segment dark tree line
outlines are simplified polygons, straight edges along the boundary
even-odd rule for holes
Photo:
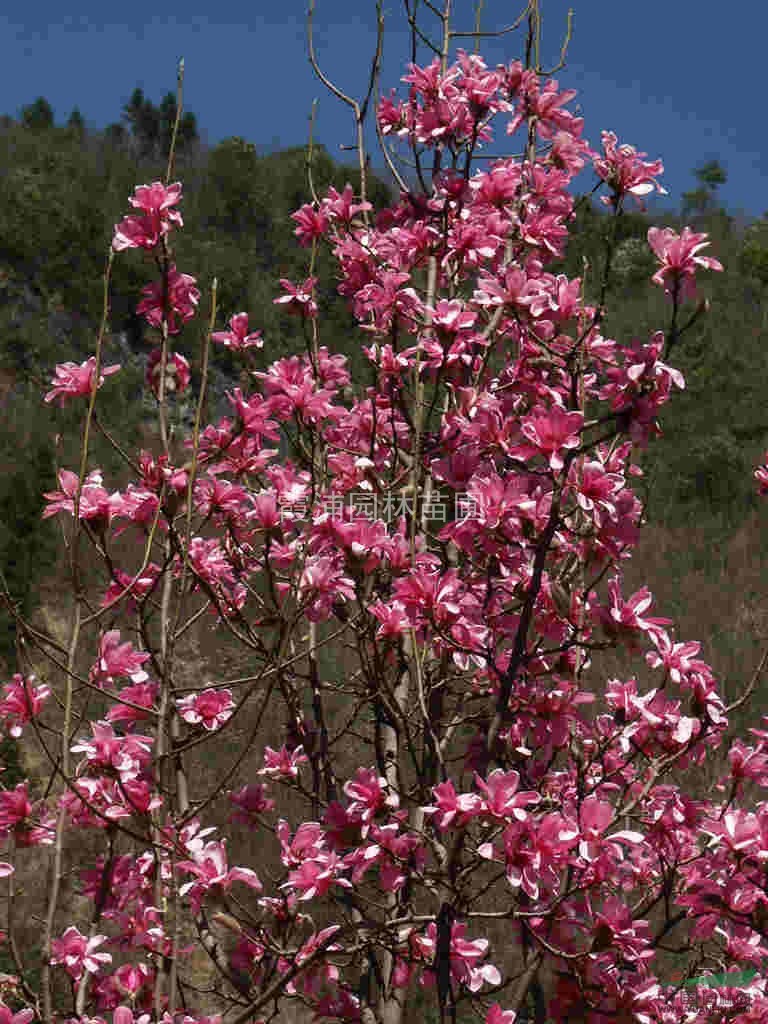
[[[145,96],[142,87],[136,87],[123,108],[121,120],[108,125],[105,134],[114,145],[131,141],[140,159],[150,159],[168,152],[178,112],[177,98],[173,92],[167,92],[158,106]],[[31,131],[43,132],[55,127],[54,109],[46,98],[42,96],[22,108],[20,121],[23,126]],[[199,139],[196,115],[191,111],[184,111],[179,122],[176,143],[177,152],[187,152]],[[76,106],[67,119],[66,126],[75,136],[82,137],[86,132],[86,125],[82,114]]]
[[[171,92],[166,93],[158,106],[144,95],[142,88],[136,87],[123,109],[122,121],[109,126],[107,131],[115,140],[124,139],[127,132],[135,144],[140,157],[149,158],[168,153],[178,112],[176,96]],[[196,115],[186,110],[180,118],[176,142],[177,152],[184,152],[199,140]]]

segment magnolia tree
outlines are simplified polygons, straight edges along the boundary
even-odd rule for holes
[[[614,226],[626,205],[657,189],[662,166],[605,131],[597,151],[585,140],[571,100],[539,62],[539,7],[531,3],[518,21],[525,58],[494,67],[458,47],[448,2],[424,26],[410,16],[415,52],[436,51],[406,71],[404,92],[378,99],[379,44],[365,100],[347,97],[312,64],[353,114],[359,138],[360,192],[331,190],[293,214],[298,243],[307,249],[307,280],[282,282],[275,303],[301,323],[307,350],[247,373],[252,350],[272,345],[241,311],[218,323],[214,285],[207,328],[194,328],[200,291],[173,259],[174,235],[182,229],[182,185],[167,179],[138,187],[114,233],[96,354],[82,365],[60,364],[46,399],[83,405],[81,464],[62,471],[43,513],[61,520],[71,569],[72,613],[65,645],[18,616],[18,629],[42,667],[7,682],[1,707],[9,736],[42,749],[52,773],[46,789],[26,781],[0,794],[9,908],[5,941],[17,973],[3,977],[2,1021],[270,1021],[284,1018],[395,1024],[417,1011],[435,1020],[680,1023],[766,1020],[768,997],[760,970],[768,951],[768,810],[758,787],[768,785],[768,730],[732,740],[725,705],[697,643],[678,638],[645,589],[628,594],[620,570],[638,541],[642,518],[634,456],[658,432],[658,411],[685,381],[664,359],[707,306],[696,294],[697,272],[721,269],[702,234],[651,228],[647,238],[659,265],[651,281],[670,296],[668,321],[650,338],[604,336],[612,241],[588,303],[583,280],[558,273],[575,209],[573,177],[593,171]],[[156,269],[136,307],[156,332],[146,382],[158,402],[153,450],[122,453],[134,479],[116,490],[88,460],[96,406],[109,392],[106,335],[111,260],[135,258],[142,249]],[[323,336],[314,268],[321,247],[334,259],[339,291],[354,315],[368,368],[356,381]],[[180,685],[182,637],[200,619],[247,654],[248,675]],[[372,102],[382,150],[402,188],[392,207],[374,211],[367,199],[363,126]],[[43,855],[49,862],[39,962],[18,943],[13,908]],[[218,344],[244,359],[244,386],[229,393],[230,415],[203,424],[209,354]],[[183,329],[203,336],[195,426],[183,445],[168,428],[170,403],[191,385],[190,365],[174,346]],[[255,830],[259,861],[233,865],[211,812],[222,796],[231,802],[230,835]],[[629,648],[645,673],[608,679],[598,665],[607,648]],[[737,988],[686,990],[690,975],[748,969]],[[204,744],[217,744],[213,787],[188,769]],[[708,793],[695,769],[719,747],[722,771]],[[194,949],[206,951],[214,981],[204,987],[189,969]],[[84,569],[101,571],[100,605],[87,597]],[[74,863],[82,896],[65,900],[62,885]]]

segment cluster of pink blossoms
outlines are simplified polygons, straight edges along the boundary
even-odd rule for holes
[[[626,200],[658,190],[662,166],[606,131],[599,154],[582,138],[583,121],[567,108],[575,95],[516,62],[490,70],[479,57],[460,52],[455,64],[409,68],[407,98],[381,100],[381,133],[437,156],[427,195],[405,194],[378,214],[347,185],[293,214],[300,244],[328,247],[371,369],[355,392],[345,360],[321,345],[315,278],[282,281],[277,307],[304,320],[309,347],[253,375],[254,391],[230,393],[231,415],[201,430],[194,471],[170,451],[139,456],[140,479],[110,494],[97,470],[82,480],[64,469],[43,514],[76,513],[100,543],[125,530],[143,545],[156,527],[167,557],[132,569],[109,557],[102,605],[143,624],[145,645],[165,572],[194,607],[247,643],[256,685],[235,702],[231,680],[176,697],[157,650],[139,650],[115,628],[102,630],[88,680],[113,705],[70,750],[82,756],[59,804],[71,826],[148,836],[146,849],[103,857],[82,875],[85,895],[99,905],[105,933],[87,936],[73,926],[52,944],[52,962],[77,982],[92,973],[88,1007],[123,1024],[154,1011],[153,991],[168,959],[181,953],[166,911],[172,896],[191,916],[234,999],[301,1002],[318,1021],[368,1022],[372,1006],[385,1017],[418,986],[445,1011],[470,1005],[487,1024],[514,1024],[526,1000],[514,994],[522,978],[547,978],[546,1013],[552,1021],[710,1024],[707,1007],[693,1010],[668,982],[660,953],[674,938],[705,966],[755,967],[747,1011],[730,1015],[734,1024],[766,1019],[765,867],[768,851],[768,729],[730,744],[714,799],[693,798],[671,770],[701,766],[725,740],[728,712],[697,643],[678,639],[646,588],[627,594],[620,569],[637,541],[642,515],[632,455],[659,431],[659,413],[685,381],[664,359],[667,336],[618,340],[602,335],[603,311],[585,302],[582,280],[559,273],[574,207],[570,181],[590,161],[617,216]],[[175,771],[182,773],[186,748],[215,737],[247,702],[259,699],[286,714],[285,733],[256,742],[229,819],[273,843],[275,870],[230,865],[227,844],[201,823],[159,775],[157,734],[172,719]],[[131,215],[115,228],[114,249],[160,249],[166,261],[164,279],[145,288],[140,313],[171,336],[192,316],[200,298],[193,279],[176,271],[166,248],[182,186],[137,187]],[[697,272],[721,269],[700,233],[650,230],[658,267],[653,279],[680,304],[693,297]],[[0,795],[0,831],[40,842],[48,811],[32,807],[25,790]],[[528,132],[525,158],[497,158],[476,170],[476,147],[491,143],[496,116],[509,134]],[[45,693],[16,678],[4,704],[12,730],[41,713]],[[591,653],[612,647],[645,655],[630,678],[595,679]],[[262,345],[241,312],[212,339],[237,354]],[[354,669],[320,667],[304,631],[326,643],[338,635]],[[186,388],[191,372],[183,356],[167,353],[165,377]],[[209,931],[214,917],[238,939],[225,950]],[[353,768],[349,736],[369,752],[367,766]],[[64,367],[60,394],[87,394]],[[111,974],[105,944],[130,958]],[[440,493],[453,513],[428,521]],[[155,350],[149,384],[156,392],[161,352]],[[428,394],[426,421],[414,413],[418,394]],[[768,491],[768,468],[756,480]]]

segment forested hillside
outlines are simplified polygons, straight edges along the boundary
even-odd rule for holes
[[[763,632],[768,633],[763,569],[768,549],[760,521],[752,473],[768,442],[768,218],[753,222],[733,217],[720,206],[717,193],[725,172],[713,162],[698,169],[698,187],[685,195],[679,211],[627,212],[615,223],[587,196],[579,205],[575,231],[563,270],[583,279],[587,298],[595,301],[603,274],[608,233],[616,230],[617,245],[610,269],[611,313],[603,332],[626,343],[669,319],[672,307],[660,290],[646,287],[655,265],[645,237],[651,224],[679,228],[685,223],[711,236],[710,252],[724,264],[725,273],[707,275],[704,287],[710,306],[678,339],[668,360],[683,371],[688,387],[666,409],[663,437],[652,442],[643,459],[649,529],[635,572],[656,594],[664,613],[679,618],[687,639],[699,639],[733,691],[750,675]],[[102,311],[102,277],[114,225],[135,185],[162,177],[169,130],[177,112],[172,94],[156,105],[136,89],[118,121],[102,133],[88,130],[77,110],[61,125],[44,98],[0,122],[0,451],[0,560],[10,594],[26,613],[37,598],[34,582],[51,576],[56,541],[51,526],[40,521],[41,492],[52,487],[56,465],[71,465],[78,429],[77,413],[41,404],[55,362],[83,361],[91,352]],[[243,309],[264,335],[265,347],[253,357],[257,368],[303,345],[298,324],[273,305],[280,278],[305,279],[308,253],[296,244],[290,214],[309,198],[307,149],[262,154],[258,146],[235,136],[209,148],[201,143],[194,114],[182,118],[175,175],[185,185],[182,206],[185,225],[175,256],[180,268],[195,275],[203,295],[198,316],[181,334],[179,346],[195,370],[212,278],[218,278],[219,324]],[[105,430],[139,441],[143,414],[142,381],[147,348],[134,307],[152,272],[137,258],[116,261],[112,281],[107,363],[120,362],[124,369],[110,381]],[[317,268],[324,311],[322,344],[347,355],[358,372],[366,365],[344,304],[321,256]],[[357,183],[355,170],[340,165],[317,145],[311,158],[316,191]],[[213,400],[225,407],[224,391],[236,384],[240,369],[218,350],[212,382]],[[5,615],[1,651],[10,671],[15,646],[11,619]],[[377,209],[387,201],[387,185],[373,178],[370,198]],[[97,436],[105,471],[120,469],[106,444]]]

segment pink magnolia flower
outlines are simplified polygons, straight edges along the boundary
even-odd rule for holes
[[[398,604],[402,605],[412,621],[432,618],[439,624],[454,623],[461,614],[461,585],[454,570],[450,570],[443,574],[439,572],[431,572],[421,569],[397,580],[395,584],[395,596]]]
[[[206,731],[213,731],[220,728],[232,715],[235,706],[231,691],[227,689],[221,690],[207,689],[199,693],[194,693],[177,701],[177,707],[183,720],[194,725],[202,725]]]
[[[653,597],[647,587],[642,588],[625,601],[621,592],[621,581],[619,577],[612,577],[608,584],[609,603],[606,608],[593,603],[594,612],[608,635],[622,640],[631,646],[635,644],[640,635],[644,633],[651,639],[662,631],[660,627],[669,625],[671,620],[666,618],[645,616],[653,601]]]
[[[426,814],[432,815],[436,826],[439,830],[444,830],[454,825],[458,828],[464,827],[470,820],[483,812],[484,803],[478,794],[457,794],[452,781],[448,780],[433,787],[434,804],[423,809]]]
[[[306,247],[324,236],[329,226],[329,220],[324,207],[318,210],[313,204],[307,203],[290,216],[298,225],[294,231],[300,245]]]
[[[727,811],[722,817],[705,820],[700,826],[702,831],[711,837],[711,841],[714,846],[723,846],[734,853],[742,854],[749,850],[754,851],[765,849],[765,840],[757,814],[741,809]]]
[[[331,405],[331,400],[336,394],[336,383],[339,379],[338,370],[331,361],[318,359],[318,374],[316,375],[311,363],[306,357],[293,356],[278,361],[272,365],[266,373],[255,371],[253,376],[264,381],[264,388],[269,396],[269,402],[260,411],[262,415],[267,412],[282,420],[287,420],[297,413],[310,422],[315,422],[323,418],[337,416],[342,412]],[[319,387],[317,382],[323,383],[323,373],[330,387]],[[270,471],[270,476],[277,471],[276,467]]]
[[[74,361],[58,364],[55,368],[55,376],[51,383],[53,388],[45,395],[45,400],[48,404],[58,397],[61,407],[69,397],[89,397],[94,388],[96,358],[93,356],[78,366]],[[121,368],[119,363],[101,367],[97,387],[101,387],[106,376],[114,374]]]
[[[285,294],[273,300],[274,304],[284,306],[287,311],[312,319],[317,316],[318,308],[313,296],[314,289],[317,279],[309,276],[301,285],[294,285],[289,279],[280,279],[280,283],[284,290]]]
[[[499,819],[512,818],[523,822],[527,817],[526,807],[537,804],[540,800],[539,794],[530,791],[518,792],[520,777],[516,771],[505,772],[497,768],[484,780],[476,773],[475,781],[478,788],[484,795],[482,806],[483,812]]]
[[[494,986],[501,982],[501,974],[494,965],[480,963],[488,953],[489,940],[485,938],[470,940],[465,938],[466,924],[454,921],[451,926],[450,953],[450,968],[453,981],[466,986],[472,992],[477,992],[485,982]],[[414,949],[421,958],[434,962],[437,939],[437,925],[433,922],[428,925],[425,935],[411,935],[411,943]],[[435,980],[434,973],[430,971],[423,979],[423,984],[432,985]]]
[[[380,827],[374,824],[370,834],[372,845],[368,847],[360,846],[349,855],[350,863],[360,853],[362,861],[366,861],[370,864],[375,861],[379,870],[379,884],[384,892],[398,892],[405,886],[411,871],[422,872],[427,861],[427,852],[424,844],[418,835],[400,831],[400,822],[394,821]],[[353,875],[353,885],[358,879]]]
[[[149,1013],[145,1013],[136,1017],[133,1010],[126,1006],[119,1006],[114,1008],[113,1015],[113,1024],[150,1024],[151,1017]],[[133,999],[136,995],[139,989],[133,989],[129,988],[122,995],[128,995]],[[125,968],[120,968],[117,974]]]
[[[22,733],[22,726],[41,713],[44,701],[51,695],[50,687],[43,685],[38,687],[34,686],[35,676],[31,675],[25,678],[19,673],[15,673],[11,682],[4,685],[5,694],[0,702],[0,717],[4,718],[6,726],[11,736],[17,739]]]
[[[289,868],[296,867],[306,859],[314,857],[318,853],[327,847],[327,836],[322,826],[316,822],[306,821],[301,824],[292,838],[288,821],[280,819],[277,825],[276,832],[281,850],[280,855],[283,865]]]
[[[576,97],[576,90],[559,90],[557,81],[553,79],[546,81],[542,86],[540,77],[533,70],[523,70],[519,61],[514,61],[506,72],[506,85],[510,94],[517,93],[517,102],[516,115],[506,128],[509,134],[514,133],[526,117],[532,114],[536,115],[537,121],[536,127],[539,134],[548,139],[558,130],[578,138],[583,128],[583,120],[562,107]]]
[[[193,818],[189,823],[183,826],[179,835],[178,839],[187,850],[191,856],[195,856],[203,850],[205,845],[204,841],[206,837],[212,835],[217,831],[216,827],[212,827],[202,828],[199,819]],[[172,832],[169,832],[168,838],[170,842],[174,842],[175,838]]]
[[[129,483],[126,489],[116,500],[114,516],[127,521],[115,529],[114,534],[116,538],[126,531],[131,523],[147,532],[158,516],[161,502],[157,494],[139,485]],[[151,582],[145,574],[134,582],[137,590],[146,592]],[[113,584],[110,590],[120,596],[126,596],[126,587]],[[167,524],[161,517],[158,521],[160,530],[167,531]],[[131,583],[131,578],[117,570],[115,575]],[[129,599],[128,606],[135,608],[135,603]]]
[[[212,340],[233,351],[243,351],[250,348],[262,348],[264,343],[260,330],[249,333],[248,328],[248,313],[243,312],[232,315],[229,321],[229,331],[216,332],[211,335]]]
[[[327,195],[322,201],[322,208],[328,218],[333,221],[337,221],[346,226],[350,225],[355,216],[359,213],[371,211],[373,206],[368,202],[355,203],[353,189],[348,182],[341,194],[333,186],[329,187]]]
[[[589,796],[580,805],[580,828],[579,855],[588,862],[594,861],[604,852],[610,852],[610,848],[620,843],[636,844],[643,842],[644,836],[637,832],[626,830],[614,833],[609,837],[604,837],[605,832],[614,822],[614,811],[610,803],[595,796]]]
[[[485,1024],[515,1024],[516,1016],[516,1012],[512,1010],[503,1010],[499,1003],[494,1003],[489,1008],[486,1015],[486,1020]]]
[[[664,363],[660,358],[665,345],[664,332],[656,332],[650,343],[644,345],[637,340],[625,350],[623,366],[609,366],[606,372],[608,383],[600,389],[600,398],[611,400],[612,409],[623,414],[622,418],[627,420],[625,428],[636,443],[645,444],[650,436],[660,432],[656,419],[660,407],[669,400],[673,384],[680,389],[685,389],[685,379],[678,370]]]
[[[695,274],[698,268],[722,271],[724,266],[714,257],[697,255],[701,250],[710,244],[706,233],[696,233],[685,227],[679,236],[673,229],[652,227],[648,231],[648,241],[660,265],[652,280],[664,288],[665,292],[671,295],[675,294],[680,298],[694,298],[696,293],[695,282]]]
[[[132,248],[152,249],[157,245],[162,233],[159,219],[140,215],[130,215],[114,226],[114,231],[112,247],[117,252]]]
[[[499,93],[504,81],[503,69],[489,71],[485,62],[479,54],[469,54],[461,48],[457,54],[457,61],[462,73],[459,79],[459,91],[466,99],[474,116],[478,118],[484,118],[491,112],[508,109],[508,104],[499,98]]]
[[[189,563],[196,577],[214,591],[222,604],[222,614],[233,613],[244,605],[246,597],[246,590],[243,584],[238,581],[232,563],[216,538],[204,539],[196,536],[190,543],[188,554]]]
[[[180,182],[166,187],[160,181],[147,185],[135,187],[134,197],[128,198],[131,205],[141,212],[124,218],[115,228],[112,246],[115,251],[122,251],[129,248],[138,248],[153,249],[162,237],[168,234],[172,225],[183,226],[182,214],[173,208],[180,200],[182,188]]]
[[[240,867],[228,868],[225,840],[206,842],[202,847],[193,849],[191,859],[178,862],[177,869],[193,873],[195,880],[183,884],[179,890],[180,896],[189,893],[194,907],[199,909],[203,896],[213,887],[219,886],[225,891],[229,890],[234,883],[240,881],[257,891],[261,891],[262,885],[255,871]]]
[[[169,955],[174,945],[171,936],[167,935],[163,927],[161,909],[140,902],[135,911],[113,911],[108,914],[117,924],[120,930],[120,936],[114,941],[120,949],[144,949],[164,955]]]
[[[529,816],[526,821],[513,820],[506,826],[503,837],[504,855],[507,882],[514,888],[520,888],[533,900],[541,899],[542,890],[552,893],[556,893],[560,885],[562,868],[569,862],[571,851],[579,835],[578,828],[570,821],[554,812],[535,821]],[[492,844],[483,844],[478,849],[479,855],[489,859],[493,856]]]
[[[368,607],[369,613],[375,617],[380,624],[377,631],[377,637],[381,638],[392,637],[397,637],[409,631],[412,627],[413,623],[403,603],[399,601],[395,601],[388,605],[380,601],[371,603]]]
[[[591,151],[585,140],[575,138],[568,131],[556,131],[553,137],[549,158],[550,162],[556,167],[564,170],[570,175],[575,176],[581,171],[590,155]]]
[[[243,513],[250,505],[249,493],[240,485],[234,484],[220,477],[209,476],[197,481],[193,493],[194,502],[198,513],[206,518],[213,518],[217,522],[225,522],[231,525],[244,525]]]
[[[406,104],[395,99],[395,90],[392,89],[389,96],[380,96],[377,113],[378,121],[383,135],[393,134],[402,137],[408,135],[408,120]]]
[[[441,338],[451,338],[461,331],[466,331],[472,328],[477,318],[477,314],[465,308],[462,302],[455,300],[440,300],[436,305],[435,309],[431,312],[430,324]]]
[[[5,1005],[0,1003],[0,1024],[27,1024],[35,1018],[35,1011],[31,1008],[26,1008],[15,1013]]]
[[[728,758],[730,769],[730,779],[737,781],[751,779],[764,787],[768,782],[768,753],[764,749],[748,746],[741,740],[737,738],[733,742],[728,754]]]
[[[191,377],[189,362],[184,356],[177,352],[168,353],[166,364],[166,377],[164,390],[166,395],[184,392],[189,385]],[[155,348],[149,353],[146,372],[146,383],[157,396],[159,394],[162,353],[160,348]]]
[[[758,483],[759,493],[763,496],[768,494],[768,452],[766,455],[764,464],[754,471],[754,476]]]
[[[13,1011],[0,1002],[0,1024],[29,1024],[35,1017],[35,1011],[29,1008],[26,1010],[20,1010],[14,1014]]]
[[[569,412],[557,405],[548,410],[538,409],[522,420],[522,433],[528,444],[519,446],[518,451],[522,454],[542,454],[547,458],[550,468],[555,472],[562,470],[564,463],[563,452],[577,448],[580,443],[580,433],[584,420],[583,414],[576,411]]]
[[[120,630],[109,630],[101,636],[98,661],[91,668],[89,679],[95,684],[101,687],[113,685],[117,677],[129,677],[133,683],[143,683],[148,679],[148,675],[141,666],[150,658],[150,653],[135,650],[130,641],[120,642]]]
[[[52,941],[51,945],[52,955],[50,961],[52,965],[62,965],[75,982],[79,981],[85,971],[96,975],[101,969],[102,965],[112,961],[112,954],[94,951],[104,942],[108,940],[106,935],[98,935],[88,938],[84,935],[74,926],[69,926],[61,937]]]
[[[167,454],[161,454],[156,458],[146,451],[142,451],[138,460],[144,485],[150,490],[158,492],[165,486],[169,487],[179,498],[187,492],[188,477],[185,469],[175,467],[169,463],[169,458]]]
[[[159,689],[158,683],[151,681],[138,682],[120,690],[115,699],[119,702],[107,712],[106,719],[110,722],[134,723],[145,720],[151,717],[151,712],[158,695]]]
[[[248,520],[255,528],[266,531],[274,531],[278,529],[282,520],[281,510],[276,495],[273,491],[264,491],[252,497],[252,506],[247,515]]]
[[[360,1019],[360,999],[346,988],[338,987],[331,989],[328,994],[322,996],[316,1003],[316,1019],[326,1019],[355,1021]]]
[[[654,958],[654,952],[650,945],[651,940],[650,929],[647,921],[633,919],[630,908],[617,897],[609,894],[604,899],[602,910],[595,913],[592,925],[592,947],[596,952],[607,948],[619,950],[626,959],[640,963]]]
[[[278,752],[267,746],[264,751],[264,765],[257,774],[275,777],[283,776],[294,779],[298,778],[299,766],[308,762],[302,745],[290,750],[284,745]]]
[[[366,836],[371,823],[378,812],[385,809],[394,810],[399,806],[399,799],[396,793],[388,792],[386,779],[380,776],[373,768],[367,769],[360,768],[353,779],[347,782],[344,787],[344,792],[350,800],[347,811],[350,821],[363,824],[362,836]]]
[[[29,799],[27,782],[21,782],[12,790],[0,791],[0,835],[7,836],[12,833],[17,847],[28,847],[38,845],[52,845],[55,828],[55,819],[46,812],[42,804],[38,804],[33,817],[33,807]]]
[[[622,196],[629,194],[637,197],[645,196],[654,190],[661,194],[666,194],[666,190],[654,179],[664,171],[662,160],[648,162],[643,159],[647,154],[636,150],[633,146],[625,144],[619,145],[616,135],[612,132],[602,131],[602,140],[604,155],[595,157],[593,161],[596,173],[610,186],[614,193],[611,199],[604,198],[604,202],[615,204]]]
[[[178,182],[168,186],[163,185],[159,180],[149,185],[135,187],[134,196],[129,198],[129,204],[147,214],[156,214],[162,217],[170,224],[183,225],[181,213],[173,208],[181,200],[182,184]]]
[[[114,575],[114,580],[105,593],[102,604],[104,606],[127,597],[126,607],[129,612],[134,612],[137,607],[136,599],[141,600],[147,596],[153,588],[160,572],[160,567],[151,561],[142,573],[132,575],[116,568]]]
[[[178,334],[181,329],[181,322],[186,322],[193,317],[200,298],[200,293],[194,277],[178,272],[175,265],[170,265],[167,277],[167,312],[164,299],[165,286],[163,280],[148,285],[142,288],[142,293],[145,297],[137,306],[136,312],[144,316],[151,326],[160,329],[166,316],[169,334]]]
[[[120,501],[120,495],[116,491],[111,497],[102,486],[102,473],[98,470],[93,470],[88,475],[82,485],[78,510],[79,518],[91,523],[94,529],[98,530],[106,528],[111,520]],[[47,492],[43,496],[48,503],[42,514],[44,519],[62,511],[66,511],[73,515],[79,480],[78,475],[68,470],[62,469],[58,474],[61,491]]]
[[[29,800],[27,789],[28,784],[25,782],[17,784],[16,789],[0,792],[0,832],[7,834],[15,829],[29,818],[32,812],[32,806]]]
[[[328,618],[336,604],[355,599],[355,589],[353,581],[344,574],[344,570],[337,559],[329,556],[319,556],[306,560],[299,582],[298,598],[305,603],[305,615],[310,621],[317,622]]]
[[[695,673],[709,670],[707,664],[696,657],[700,650],[700,644],[696,642],[675,643],[664,630],[652,630],[649,635],[657,650],[646,654],[646,660],[650,667],[654,668],[663,667],[672,681],[678,685]]]
[[[312,856],[302,860],[300,864],[289,872],[288,880],[281,888],[290,888],[301,902],[325,895],[334,885],[352,889],[352,882],[339,873],[346,868],[346,861],[331,850],[318,849]]]
[[[363,329],[369,330],[375,333],[389,333],[395,320],[404,323],[409,330],[414,330],[418,325],[417,316],[422,310],[422,303],[414,287],[401,287],[410,283],[411,277],[410,273],[379,269],[374,280],[366,284],[356,292],[354,300],[354,311]]]
[[[243,786],[240,790],[229,794],[229,799],[237,809],[230,816],[229,821],[253,826],[260,814],[273,810],[276,805],[274,800],[268,796],[266,786],[260,783]]]
[[[152,741],[150,737],[131,733],[125,736],[116,735],[109,722],[91,722],[91,728],[93,735],[91,740],[85,739],[71,747],[72,752],[85,753],[87,763],[104,771],[111,769],[118,773],[123,784],[137,779],[139,775],[150,768]]]
[[[295,994],[299,985],[305,995],[316,999],[321,991],[327,990],[328,986],[338,981],[339,971],[335,965],[323,958],[316,958],[318,952],[322,950],[333,952],[341,948],[338,944],[331,941],[334,935],[340,930],[340,926],[335,924],[313,933],[292,958],[295,965],[304,965],[314,956],[314,963],[309,963],[300,973],[295,981],[290,981],[285,990],[290,994]],[[278,969],[285,971],[292,965],[291,961],[281,958],[278,962]]]

